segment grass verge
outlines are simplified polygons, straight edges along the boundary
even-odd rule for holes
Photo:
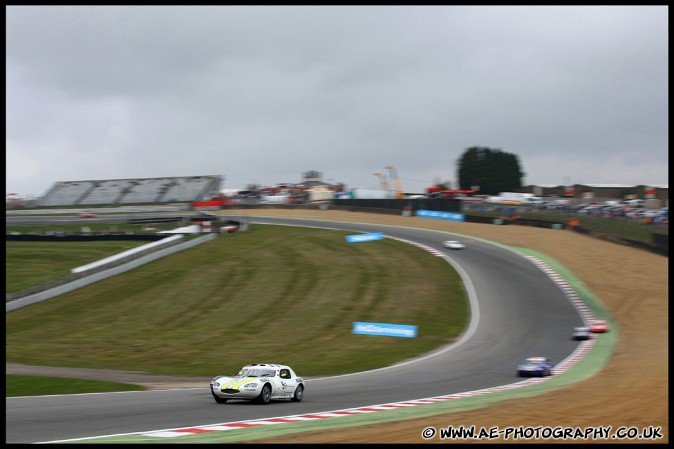
[[[6,293],[15,293],[34,286],[52,281],[70,274],[72,269],[148,243],[144,241],[136,241],[127,240],[123,241],[62,242],[34,242],[6,241]]]
[[[95,393],[99,392],[122,391],[140,391],[145,389],[141,386],[121,383],[67,378],[17,375],[6,375],[6,397],[23,396],[37,396],[42,395],[65,394]]]

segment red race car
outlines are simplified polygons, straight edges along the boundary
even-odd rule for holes
[[[82,218],[92,218],[96,217],[96,215],[92,213],[81,212],[83,213],[79,213],[79,217]]]
[[[608,323],[604,320],[595,320],[590,323],[590,328],[591,332],[596,333],[601,333],[608,332]]]

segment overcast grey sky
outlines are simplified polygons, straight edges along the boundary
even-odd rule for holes
[[[223,188],[243,188],[251,182],[265,186],[300,182],[303,171],[321,171],[324,181],[346,183],[349,188],[379,188],[376,172],[386,173],[388,164],[395,166],[405,192],[421,192],[435,182],[457,182],[457,161],[468,147],[485,146],[517,155],[525,175],[523,185],[597,184],[668,185],[668,6],[6,6],[6,190],[21,195],[42,196],[57,181],[209,175],[223,175]]]

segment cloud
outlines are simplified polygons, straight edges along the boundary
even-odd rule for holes
[[[436,181],[456,181],[456,162],[467,147],[486,146],[518,155],[528,184],[562,184],[566,178],[585,183],[668,184],[668,9],[664,6],[108,6],[7,6],[7,98],[7,191],[40,196],[56,181],[202,175],[223,175],[226,188],[300,181],[303,171],[318,170],[328,179],[353,187],[378,188],[377,173],[394,164],[406,191],[419,192]]]

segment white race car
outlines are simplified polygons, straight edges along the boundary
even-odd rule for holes
[[[213,397],[217,403],[225,403],[231,399],[253,400],[263,404],[268,404],[271,400],[284,399],[289,399],[294,402],[300,402],[303,398],[305,386],[305,381],[286,365],[264,363],[266,364],[252,364],[244,366],[235,376],[215,376],[210,383],[210,387]]]
[[[466,247],[465,246],[462,242],[454,240],[446,240],[448,241],[443,241],[443,246],[452,249],[463,249]]]

